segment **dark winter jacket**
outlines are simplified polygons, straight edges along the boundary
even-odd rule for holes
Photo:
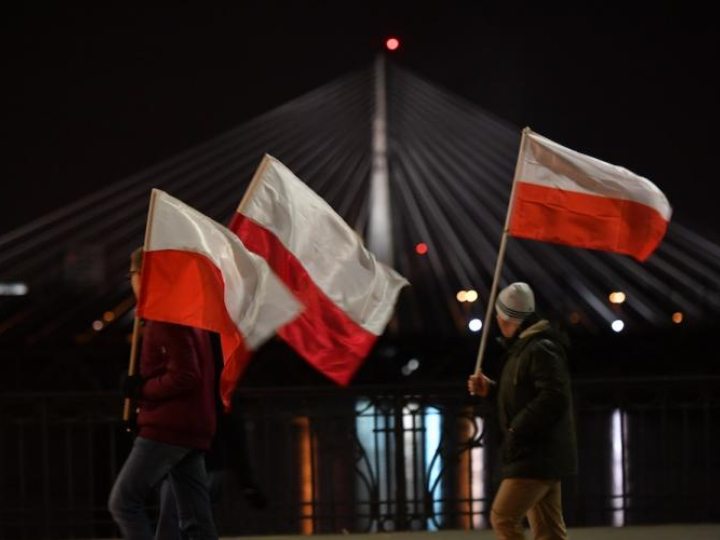
[[[507,357],[497,392],[497,401],[500,427],[504,436],[502,452],[501,478],[527,478],[556,479],[575,473],[577,469],[577,454],[571,388],[563,336],[552,330],[548,322],[535,317],[520,328],[517,335],[507,343],[508,348]]]
[[[214,360],[208,333],[202,330],[175,324],[153,321],[145,323],[140,364],[140,373],[144,383],[141,389],[137,422],[139,436],[164,443],[204,450],[209,449],[216,427],[216,416],[214,392]]]

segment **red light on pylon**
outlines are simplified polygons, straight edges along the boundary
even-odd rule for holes
[[[423,243],[419,243],[415,245],[415,250],[418,255],[424,255],[428,252],[428,248],[427,244]]]
[[[393,51],[397,50],[398,49],[400,45],[400,41],[396,38],[390,38],[386,40],[386,46],[388,50]]]

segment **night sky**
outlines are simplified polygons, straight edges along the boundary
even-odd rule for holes
[[[125,3],[89,8],[41,5],[5,12],[2,18],[0,157],[0,234],[237,126],[243,122],[353,70],[368,66],[382,46],[383,38],[392,34],[402,39],[402,48],[390,59],[520,127],[526,125],[566,146],[627,168],[652,180],[666,193],[675,210],[675,219],[720,242],[717,212],[720,190],[713,165],[717,156],[717,19],[679,2],[656,2],[648,11],[633,13],[605,2],[554,12],[541,2],[529,9],[519,3],[502,11],[487,2],[342,2],[244,2],[232,8],[183,3],[166,9],[131,6]]]

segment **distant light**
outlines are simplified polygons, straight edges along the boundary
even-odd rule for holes
[[[684,317],[682,312],[675,312],[672,316],[672,320],[675,324],[679,324],[683,322]]]
[[[405,376],[409,376],[412,372],[412,370],[407,366],[409,365],[404,365],[401,369],[401,373]]]
[[[12,283],[0,283],[0,296],[22,296],[27,295],[29,290],[27,284],[20,282],[16,282]]]
[[[104,325],[103,321],[97,320],[93,322],[92,325],[93,330],[97,331],[101,331],[103,329]]]
[[[103,320],[108,323],[113,321],[115,318],[115,313],[111,311],[106,311],[103,316]]]
[[[390,38],[386,40],[386,46],[388,50],[393,51],[397,50],[398,49],[400,45],[400,41],[396,38]]]
[[[625,293],[618,291],[614,292],[613,292],[609,295],[609,299],[611,303],[616,304],[621,304],[625,302],[626,298],[626,297]]]
[[[478,293],[474,290],[462,290],[457,293],[456,297],[459,302],[467,302],[471,303],[476,301],[478,298]]]
[[[420,255],[424,255],[428,252],[428,248],[427,244],[421,242],[421,243],[416,244],[415,249],[416,253]]]
[[[625,326],[623,321],[618,319],[618,320],[613,321],[611,325],[612,329],[617,333],[621,332],[624,328],[624,326]]]
[[[576,312],[572,312],[569,317],[570,322],[573,324],[577,324],[579,323],[581,319],[579,314]]]
[[[419,367],[420,363],[417,359],[413,358],[414,359],[409,360],[407,366],[411,371],[417,370]]]
[[[468,325],[469,329],[473,332],[477,332],[481,330],[482,326],[482,321],[479,319],[475,318],[475,319],[470,320]]]

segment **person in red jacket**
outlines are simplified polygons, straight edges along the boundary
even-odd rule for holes
[[[214,365],[210,339],[207,332],[186,326],[147,320],[144,329],[139,375],[128,377],[124,393],[138,402],[137,435],[131,451],[114,484],[109,499],[109,510],[126,540],[149,540],[155,537],[145,507],[148,495],[166,478],[177,502],[181,528],[186,538],[194,540],[217,539],[207,487],[204,454],[210,446],[216,428],[216,416],[214,396]],[[140,291],[142,263],[142,248],[132,253],[130,277],[136,298]]]

